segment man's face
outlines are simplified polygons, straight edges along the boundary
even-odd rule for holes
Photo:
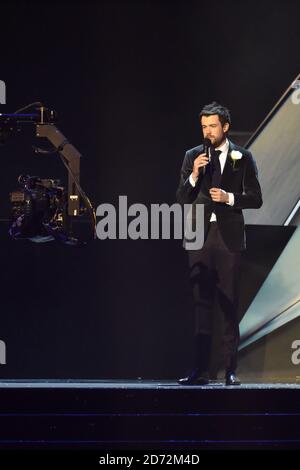
[[[218,115],[211,115],[207,116],[201,116],[201,125],[203,133],[204,138],[208,138],[212,143],[213,146],[216,147],[220,146],[224,142],[226,138],[225,134],[229,128],[229,124],[225,123],[223,127]]]

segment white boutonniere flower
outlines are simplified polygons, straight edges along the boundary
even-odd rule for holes
[[[239,151],[233,150],[230,155],[233,162],[233,169],[235,166],[236,161],[241,159],[243,156],[243,154]]]

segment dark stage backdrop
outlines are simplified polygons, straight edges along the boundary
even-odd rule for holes
[[[104,202],[116,204],[120,195],[128,195],[128,203],[173,203],[185,150],[198,144],[201,138],[196,116],[203,105],[213,100],[220,101],[232,110],[233,130],[253,131],[273,106],[283,91],[299,72],[299,10],[296,2],[203,2],[199,1],[165,2],[34,2],[1,4],[1,78],[7,85],[7,105],[1,105],[0,112],[11,112],[29,103],[39,100],[59,113],[58,127],[82,153],[82,185],[96,206]],[[5,378],[175,378],[189,365],[193,324],[185,254],[179,241],[155,240],[99,240],[80,250],[55,244],[35,245],[28,242],[13,242],[7,238],[7,223],[1,222],[1,300],[0,339],[6,342],[7,364],[0,366],[0,375]],[[7,218],[9,209],[8,194],[16,185],[16,177],[23,172],[44,177],[65,177],[64,170],[56,157],[35,157],[31,149],[34,138],[33,129],[28,128],[1,147],[1,219]],[[252,280],[243,291],[242,307],[248,305],[256,287],[260,285],[286,242],[286,235],[278,237],[275,250],[267,252],[260,248],[266,257],[256,272],[249,260],[245,260],[244,268]],[[251,250],[259,240],[250,236]]]

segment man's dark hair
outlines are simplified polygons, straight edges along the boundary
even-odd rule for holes
[[[214,102],[211,103],[207,105],[205,105],[199,114],[199,119],[201,122],[201,117],[204,116],[214,115],[218,115],[222,126],[224,126],[224,124],[228,122],[230,125],[231,123],[231,119],[229,110],[225,107],[221,105],[214,101]]]

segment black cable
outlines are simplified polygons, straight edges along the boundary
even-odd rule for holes
[[[12,114],[18,114],[34,106],[42,106],[44,105],[40,102],[35,102],[30,104],[25,106],[25,107],[19,109]]]

